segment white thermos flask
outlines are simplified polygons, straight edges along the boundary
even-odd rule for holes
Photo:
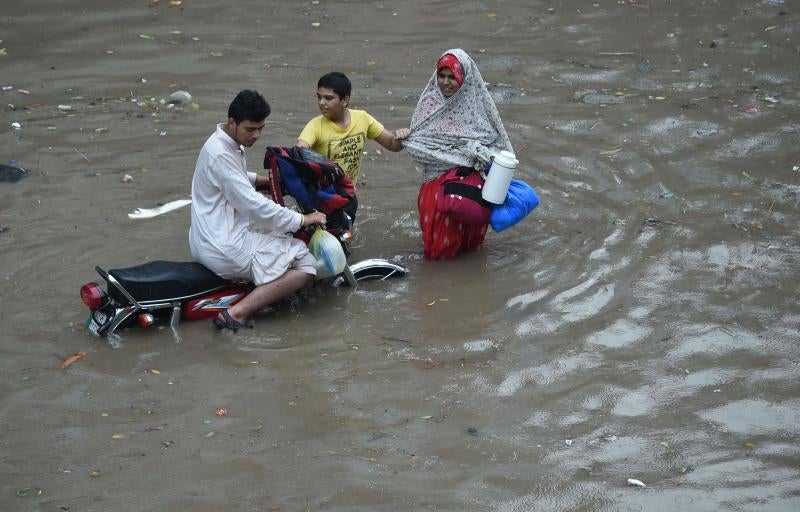
[[[487,177],[482,189],[482,198],[488,202],[496,204],[503,204],[505,200],[513,174],[514,170],[519,162],[512,152],[504,150],[493,156],[493,160],[488,172]]]

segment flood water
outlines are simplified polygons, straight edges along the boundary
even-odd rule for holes
[[[27,511],[406,511],[792,511],[800,509],[800,336],[798,223],[800,219],[800,19],[797,1],[725,0],[300,1],[206,0],[113,2],[64,0],[4,2],[0,11],[1,162],[15,161],[31,171],[18,182],[0,182],[0,288],[3,324],[0,347],[0,509]],[[99,279],[93,267],[121,268],[156,259],[188,261],[188,207],[148,220],[130,220],[126,214],[188,196],[197,153],[239,89],[258,88],[273,106],[264,136],[247,154],[250,167],[261,170],[264,146],[291,145],[315,110],[315,80],[330,69],[346,72],[354,83],[352,105],[367,110],[391,130],[405,126],[441,52],[457,46],[472,54],[492,92],[521,163],[516,175],[536,188],[542,203],[530,217],[503,233],[490,232],[481,251],[449,262],[424,262],[416,211],[419,174],[410,158],[368,145],[358,192],[361,205],[353,258],[384,257],[409,267],[408,277],[349,289],[314,288],[297,308],[259,313],[254,331],[217,333],[208,321],[181,324],[179,342],[168,328],[128,329],[118,349],[85,331],[86,310],[77,293],[82,283]],[[158,102],[177,89],[189,91],[197,105],[170,109]],[[55,368],[64,357],[82,350],[89,354],[63,371]]]

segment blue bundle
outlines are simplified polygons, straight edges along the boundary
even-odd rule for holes
[[[512,179],[510,183],[506,198],[502,205],[492,206],[490,221],[493,231],[500,232],[514,225],[523,219],[533,211],[539,205],[539,198],[534,189],[523,181]]]

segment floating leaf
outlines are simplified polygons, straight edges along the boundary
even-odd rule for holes
[[[33,487],[26,487],[17,490],[15,494],[19,497],[23,497],[34,494],[41,495],[43,492],[41,488]]]
[[[112,439],[118,440],[127,438],[126,437],[126,435],[121,433],[117,433],[112,435]]]
[[[206,438],[210,438],[214,436],[216,432],[214,431],[209,431],[205,436]]]
[[[65,359],[58,365],[58,369],[64,369],[78,360],[86,356],[88,354],[85,352],[76,352]]]
[[[139,34],[139,37],[143,39],[152,40],[156,39],[152,36],[144,34]]]

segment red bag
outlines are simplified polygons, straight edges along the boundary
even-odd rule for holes
[[[468,224],[488,224],[491,216],[490,204],[481,198],[481,193],[484,180],[480,172],[468,167],[456,167],[446,172],[437,199],[437,210],[447,214],[456,220]]]

